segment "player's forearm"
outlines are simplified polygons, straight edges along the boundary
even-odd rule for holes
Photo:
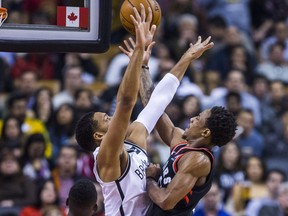
[[[161,209],[165,210],[169,210],[174,208],[175,204],[169,202],[168,196],[165,191],[165,188],[161,188],[158,186],[156,181],[150,178],[147,178],[147,182],[146,184],[147,188],[147,192],[152,202],[159,206]]]
[[[186,52],[181,58],[171,70],[170,73],[177,77],[178,80],[181,81],[187,69],[193,60],[187,56]]]
[[[140,77],[142,61],[144,53],[144,48],[140,47],[136,47],[125,72],[121,83],[118,91],[117,100],[121,102],[122,101],[129,105],[130,102],[135,103],[137,99],[138,92],[140,83]]]
[[[142,68],[141,77],[140,88],[139,92],[141,101],[144,106],[146,106],[148,103],[152,93],[154,89],[154,85],[152,80],[150,76],[150,73],[148,69]]]

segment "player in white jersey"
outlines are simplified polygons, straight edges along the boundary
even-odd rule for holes
[[[105,203],[105,215],[146,215],[147,210],[150,205],[150,200],[147,196],[146,189],[146,181],[145,170],[148,165],[148,160],[147,155],[145,150],[134,144],[126,141],[124,143],[127,150],[129,156],[128,163],[126,169],[122,175],[115,181],[111,182],[103,182],[99,176],[97,172],[96,166],[94,166],[94,172],[97,180],[102,187],[102,192],[104,197]],[[94,157],[96,158],[98,153],[99,148],[98,147],[94,153]]]

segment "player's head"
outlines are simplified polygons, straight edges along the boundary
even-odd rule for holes
[[[69,209],[68,216],[92,216],[97,210],[97,194],[95,186],[93,182],[87,179],[81,179],[74,184],[70,190],[69,193],[66,203]]]
[[[78,121],[75,132],[76,136],[76,139],[78,143],[84,150],[89,151],[94,151],[97,146],[99,146],[103,137],[106,133],[111,119],[112,118],[105,113],[101,112],[90,112],[86,114]]]
[[[235,135],[237,124],[234,115],[222,107],[215,106],[211,109],[207,109],[202,112],[197,116],[190,119],[190,123],[188,127],[183,134],[183,138],[187,140],[187,141],[192,140],[196,140],[200,138],[204,138],[200,141],[205,145],[209,145],[211,147],[216,146],[222,146],[229,142]]]

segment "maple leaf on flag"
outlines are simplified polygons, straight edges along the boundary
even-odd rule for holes
[[[67,16],[68,18],[72,23],[74,21],[79,17],[75,15],[73,11],[71,14]]]

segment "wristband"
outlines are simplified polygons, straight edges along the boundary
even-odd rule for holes
[[[149,66],[144,64],[142,64],[142,68],[145,69],[149,70]]]

